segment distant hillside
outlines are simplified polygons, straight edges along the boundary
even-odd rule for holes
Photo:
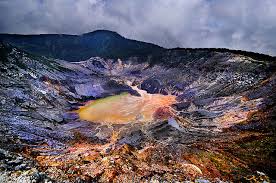
[[[89,58],[98,56],[104,58],[125,58],[137,56],[143,59],[150,55],[158,62],[159,58],[166,54],[170,53],[172,51],[176,54],[186,55],[187,56],[192,53],[195,54],[201,53],[210,54],[216,52],[220,52],[224,53],[227,52],[247,56],[257,60],[270,61],[275,61],[276,58],[268,55],[240,50],[231,50],[223,48],[180,48],[166,49],[154,44],[133,40],[125,38],[118,34],[118,33],[106,30],[98,30],[96,31],[80,35],[51,34],[31,35],[1,34],[0,35],[0,41],[10,44],[23,50],[36,55],[40,55],[70,61],[77,61],[86,60]]]
[[[127,39],[115,32],[103,30],[99,30],[81,35],[49,34],[33,35],[0,34],[0,40],[7,43],[11,44],[25,51],[29,52],[33,54],[46,56],[65,60],[70,61],[76,61],[85,60],[91,57],[97,56],[105,58],[124,58],[132,56],[142,56],[150,54],[154,52],[158,52],[163,50],[164,48],[158,46],[153,44]]]
[[[231,53],[236,54],[247,56],[257,60],[270,61],[276,61],[276,57],[275,56],[265,55],[267,54],[258,53],[247,51],[239,50],[235,50],[224,48],[174,48],[169,50],[180,51],[201,51],[218,52],[223,53],[227,52]]]

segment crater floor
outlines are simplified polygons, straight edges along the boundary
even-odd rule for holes
[[[256,60],[249,57],[228,52],[219,52],[204,50],[169,50],[159,55],[153,55],[147,58],[141,57],[132,57],[128,59],[106,59],[95,57],[79,62],[71,62],[32,55],[6,44],[0,44],[0,69],[0,173],[0,182],[50,182],[154,182],[193,181],[202,182],[235,181],[239,182],[244,181],[258,182],[275,180],[275,114],[275,96],[276,86],[275,63],[270,61]]]

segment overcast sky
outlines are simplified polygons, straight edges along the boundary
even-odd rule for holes
[[[31,34],[52,33],[79,34],[93,31],[99,29],[105,29],[115,31],[128,38],[154,43],[164,47],[222,47],[246,50],[265,53],[272,55],[276,55],[276,0],[0,0],[0,32],[5,33]]]

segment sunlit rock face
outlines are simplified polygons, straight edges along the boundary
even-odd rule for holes
[[[247,180],[266,181],[273,179],[275,159],[273,155],[275,148],[275,97],[276,85],[275,62],[253,59],[249,57],[228,52],[217,52],[206,50],[169,50],[147,57],[131,57],[127,59],[106,59],[95,57],[79,62],[73,62],[36,56],[24,52],[9,45],[1,44],[0,100],[0,148],[1,175],[6,179],[19,180],[23,178],[31,182],[32,179],[42,179],[60,182],[129,182],[133,180],[137,182],[202,180],[217,181],[243,181]],[[21,178],[18,171],[23,172]],[[28,162],[23,167],[24,161]]]

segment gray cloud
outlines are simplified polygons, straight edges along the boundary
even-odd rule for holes
[[[276,55],[276,4],[275,0],[181,0],[28,0],[24,1],[20,0],[0,0],[0,32],[26,34],[55,33],[79,34],[99,29],[106,29],[115,31],[126,37],[153,43],[166,47],[222,47],[246,50]]]

